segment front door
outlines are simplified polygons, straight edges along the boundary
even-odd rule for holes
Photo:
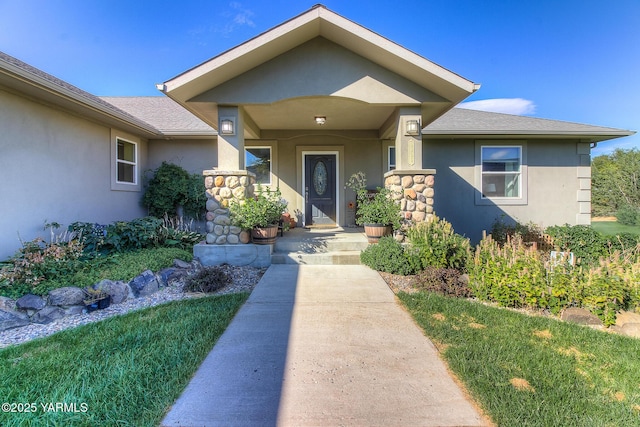
[[[309,154],[305,156],[305,225],[336,225],[336,154]]]

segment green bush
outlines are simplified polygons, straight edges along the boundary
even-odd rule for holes
[[[531,222],[526,224],[522,224],[516,221],[508,223],[504,221],[504,216],[495,220],[492,226],[491,233],[492,238],[501,245],[507,242],[508,239],[515,237],[519,237],[526,242],[533,242],[539,240],[543,233],[540,227],[536,224]]]
[[[183,206],[185,214],[198,219],[202,218],[205,212],[206,198],[203,176],[196,174],[190,174],[183,168],[174,164],[163,162],[158,168],[152,171],[153,177],[147,181],[145,193],[142,198],[142,203],[148,210],[150,215],[160,218],[166,216],[175,217],[178,206]]]
[[[554,226],[546,228],[546,233],[554,238],[554,244],[558,250],[565,252],[573,252],[577,260],[576,263],[582,265],[593,265],[597,264],[600,258],[608,254],[609,241],[603,235],[589,226],[583,225],[577,225],[573,226],[567,225],[562,226]]]
[[[391,236],[380,237],[378,243],[369,245],[360,255],[360,259],[362,263],[375,270],[394,274],[407,275],[415,274],[420,268],[420,262],[412,252],[405,250],[405,248]]]
[[[640,210],[636,207],[629,205],[624,205],[617,210],[616,215],[617,222],[624,225],[635,226],[640,224]]]
[[[420,269],[430,266],[444,268],[452,268],[465,272],[467,264],[471,258],[471,247],[468,239],[455,233],[450,223],[445,220],[436,217],[429,221],[417,224],[407,229],[407,236],[412,248],[420,260],[421,264]]]
[[[222,267],[217,266],[205,268],[193,276],[189,277],[185,283],[184,291],[189,292],[198,292],[209,293],[214,292],[223,288],[231,283],[231,277],[226,273]]]

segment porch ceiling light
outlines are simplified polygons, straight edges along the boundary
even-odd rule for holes
[[[420,124],[419,120],[407,120],[405,124],[405,134],[415,136],[419,135],[420,131]]]
[[[317,125],[324,125],[326,122],[326,117],[324,116],[315,116],[314,118]]]
[[[235,133],[234,124],[233,120],[229,119],[222,119],[220,122],[220,133],[224,135],[232,135]]]

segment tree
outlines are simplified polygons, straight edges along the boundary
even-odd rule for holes
[[[612,154],[595,157],[592,162],[592,208],[594,216],[602,216],[615,215],[618,210],[624,207],[640,208],[640,151],[633,149],[628,150],[616,149]]]

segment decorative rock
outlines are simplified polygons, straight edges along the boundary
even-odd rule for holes
[[[425,175],[415,175],[413,178],[414,183],[417,184],[424,184],[425,180]]]
[[[31,318],[31,322],[41,324],[47,324],[57,319],[59,319],[65,316],[65,312],[61,308],[52,306],[47,306],[35,313]]]
[[[0,310],[11,311],[15,311],[16,307],[16,301],[12,299],[4,296],[0,296]]]
[[[48,301],[49,305],[54,306],[66,306],[81,305],[86,296],[83,290],[77,287],[63,287],[49,291]]]
[[[245,200],[246,198],[246,191],[245,187],[240,186],[238,187],[233,189],[232,193],[235,198],[239,200]]]
[[[224,185],[225,181],[224,177],[222,176],[216,176],[214,182],[216,187],[221,187]]]
[[[640,323],[640,314],[628,311],[622,311],[618,313],[617,312],[616,321],[616,325],[619,326],[623,326],[624,324],[631,323]]]
[[[410,176],[403,176],[401,179],[402,187],[406,189],[407,188],[411,188],[413,185],[413,178]]]
[[[208,199],[206,203],[206,207],[207,211],[214,211],[220,207],[220,205],[216,199]]]
[[[39,296],[37,296],[32,294],[28,294],[23,296],[16,301],[16,308],[23,310],[40,310],[44,308],[46,304],[45,300]]]
[[[429,175],[425,177],[425,179],[424,184],[428,186],[429,187],[433,187],[434,185],[435,179],[434,175]]]
[[[429,187],[428,187],[424,189],[423,194],[424,196],[428,198],[432,198],[433,197],[435,192],[433,188]]]
[[[626,323],[621,326],[612,326],[611,329],[615,332],[624,335],[636,338],[640,338],[640,323]]]
[[[119,281],[104,280],[92,286],[94,289],[99,290],[106,293],[111,296],[111,304],[119,304],[123,302],[128,298],[129,292],[129,287],[125,282]]]
[[[233,195],[232,190],[226,187],[224,187],[220,189],[220,191],[219,195],[224,199],[228,199],[232,197]]]
[[[213,222],[218,225],[230,225],[231,222],[229,217],[227,216],[220,215],[215,218]]]
[[[206,189],[211,189],[215,184],[214,178],[211,176],[206,176],[204,180],[204,184]]]
[[[233,234],[228,234],[226,238],[227,243],[230,244],[238,244],[239,242],[239,238],[237,235]]]
[[[229,229],[229,233],[232,234],[238,235],[239,234],[243,231],[242,230],[240,227],[234,226],[230,226]]]
[[[215,216],[222,215],[228,216],[229,214],[229,209],[225,209],[221,208],[213,211],[213,213]]]
[[[158,291],[159,287],[159,283],[154,273],[150,270],[147,270],[129,282],[129,286],[133,292],[135,297],[147,296],[152,294]]]
[[[433,206],[429,205],[427,205],[425,209],[425,212],[429,214],[433,213],[434,211],[434,210]]]
[[[411,213],[407,212],[407,213],[411,215],[411,219],[416,222],[424,222],[424,221],[426,217],[426,213],[424,212],[419,211],[415,211]]]
[[[239,234],[239,237],[240,243],[245,244],[249,243],[250,239],[250,234],[248,231],[244,230]]]
[[[582,308],[567,308],[562,312],[561,316],[561,320],[578,324],[592,326],[603,326],[602,321],[598,317],[591,313],[587,310]]]
[[[87,308],[83,305],[74,305],[76,306],[72,306],[65,308],[63,308],[64,314],[66,316],[78,315],[84,313],[86,309]]]
[[[426,203],[426,198],[423,194],[419,193],[417,196],[417,200],[423,203]]]
[[[416,203],[415,210],[422,212],[424,212],[425,211],[427,206],[426,203],[424,203],[419,201],[417,202]]]
[[[186,269],[190,268],[191,264],[179,259],[174,259],[173,264],[174,267],[181,269]]]
[[[233,189],[239,186],[240,185],[239,180],[240,179],[236,176],[230,176],[226,178],[226,186],[231,189]]]
[[[398,175],[393,175],[386,178],[385,184],[387,187],[393,185],[401,185],[401,177]]]
[[[406,205],[406,211],[411,211],[411,212],[416,210],[416,202],[412,200],[407,200]]]
[[[215,244],[216,238],[218,237],[214,234],[210,233],[208,233],[205,240],[207,244]]]
[[[0,309],[0,331],[21,327],[30,324],[28,317],[23,313],[18,312],[13,310]]]
[[[417,196],[416,192],[412,189],[406,189],[404,192],[405,199],[406,198],[410,200],[414,200],[418,197]]]
[[[431,207],[434,203],[434,199],[432,198],[426,198],[426,200],[425,201],[427,205],[431,205]]]
[[[223,235],[217,237],[215,243],[218,244],[225,244],[227,241],[227,236]]]
[[[423,184],[415,184],[413,187],[414,191],[416,191],[416,193],[422,193],[427,187]]]
[[[208,211],[207,212],[205,216],[206,221],[214,221],[212,220],[216,217],[215,216],[214,212]]]
[[[207,221],[205,228],[207,233],[210,233],[214,232],[215,226],[214,222],[212,221]]]
[[[224,232],[224,226],[220,225],[215,225],[215,226],[212,231],[215,235],[219,236],[223,234]]]

